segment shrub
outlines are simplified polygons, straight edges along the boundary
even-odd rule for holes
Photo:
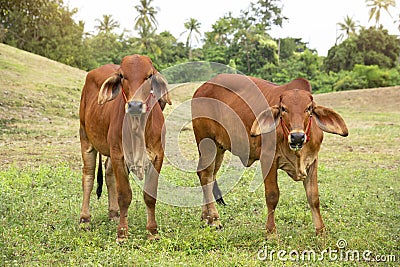
[[[399,68],[391,69],[382,69],[375,65],[368,66],[356,64],[352,71],[341,71],[339,74],[340,77],[334,85],[333,88],[334,91],[351,90],[355,89],[372,88],[384,87],[398,85],[400,84],[400,75]]]
[[[334,72],[327,73],[325,72],[319,72],[316,76],[315,78],[310,81],[312,88],[313,93],[323,93],[332,92],[333,90],[333,86],[338,79],[338,74]]]

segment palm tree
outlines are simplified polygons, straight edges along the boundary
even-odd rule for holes
[[[147,54],[147,55],[152,54],[156,59],[160,54],[161,56],[161,48],[158,46],[157,41],[157,37],[155,31],[157,30],[153,29],[147,29],[143,31],[147,33],[145,35],[141,33],[140,39],[139,37],[135,43],[138,46],[140,53]]]
[[[198,36],[201,35],[200,31],[199,31],[201,24],[199,21],[193,18],[191,18],[186,22],[185,21],[184,26],[186,30],[180,35],[182,35],[185,33],[189,33],[187,34],[186,43],[186,48],[190,49],[189,50],[189,61],[192,57],[192,42],[193,36],[198,43],[199,41],[199,40]]]
[[[94,27],[100,32],[104,32],[107,34],[109,33],[120,26],[120,24],[112,18],[112,15],[103,15],[103,20],[97,19],[95,20],[100,23],[96,26]]]
[[[360,27],[357,25],[358,21],[354,21],[352,17],[349,17],[348,15],[344,18],[344,22],[336,24],[341,28],[339,29],[342,33],[338,36],[336,41],[339,41],[346,37],[348,38],[353,35],[356,34],[356,28]]]
[[[135,6],[136,11],[140,14],[135,18],[134,30],[138,30],[140,39],[139,37],[138,45],[139,43],[139,48],[143,53],[147,54],[152,53],[156,56],[160,54],[159,47],[155,43],[155,31],[157,28],[157,21],[155,15],[159,12],[155,9],[159,9],[151,6],[152,0],[140,0],[140,4]]]
[[[391,17],[392,17],[389,11],[389,7],[391,6],[395,8],[396,4],[395,0],[366,0],[367,6],[370,7],[369,16],[369,21],[374,17],[375,17],[376,27],[377,29],[379,27],[379,23],[381,12],[382,9],[386,11],[389,15]]]
[[[225,45],[228,40],[227,36],[232,32],[232,27],[234,27],[235,21],[237,19],[232,17],[232,13],[230,11],[227,15],[220,19],[215,23],[212,26],[213,39],[217,44],[221,45]]]
[[[135,7],[136,11],[140,14],[135,18],[135,23],[134,28],[135,30],[139,30],[139,33],[146,33],[146,31],[149,31],[153,29],[156,29],[158,24],[157,19],[156,21],[155,16],[158,12],[155,8],[151,6],[151,2],[154,0],[140,0],[140,5],[136,5]]]

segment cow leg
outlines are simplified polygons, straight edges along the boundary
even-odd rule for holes
[[[145,177],[144,194],[144,201],[146,206],[147,218],[146,230],[148,231],[148,239],[151,240],[158,239],[157,233],[158,233],[157,229],[157,225],[155,217],[155,210],[157,194],[159,171],[160,173],[163,160],[163,156],[157,156],[153,163],[153,165],[150,169],[149,174]]]
[[[223,227],[219,219],[219,215],[217,210],[215,206],[215,203],[212,191],[214,178],[218,170],[221,165],[223,158],[224,150],[218,149],[216,154],[214,158],[214,147],[209,147],[208,145],[201,148],[200,158],[198,168],[198,174],[203,191],[202,220],[207,220],[207,224],[214,227],[219,228]],[[204,166],[208,164],[209,164],[205,169]]]
[[[213,174],[213,182],[216,181],[217,175],[218,172],[222,164],[224,156],[224,154],[226,150],[222,149],[217,149],[217,153],[215,157],[214,167]],[[202,204],[202,220],[207,220],[207,224],[209,224],[208,219],[208,218],[219,218],[217,209],[215,208],[215,211],[209,211],[209,206],[204,204],[203,206]],[[210,224],[218,228],[222,228],[222,225],[219,219],[216,220],[218,221],[214,221]],[[214,206],[215,207],[215,202],[213,202]],[[214,217],[217,216],[218,216],[218,217]]]
[[[310,167],[308,174],[306,178],[303,183],[306,193],[308,202],[311,210],[313,223],[316,229],[316,234],[318,235],[323,234],[325,229],[323,221],[320,212],[320,205],[318,189],[317,174],[317,161],[315,161]]]
[[[112,220],[116,221],[119,217],[119,212],[118,214],[119,209],[118,204],[118,193],[117,191],[115,177],[110,158],[108,157],[105,163],[105,167],[106,171],[105,177],[108,193],[108,205],[109,219]]]
[[[217,173],[218,172],[222,164],[224,158],[224,154],[226,150],[224,149],[217,149],[217,153],[215,159],[215,165],[213,173],[213,179],[215,182]]]
[[[90,213],[89,209],[90,195],[92,191],[95,177],[95,172],[97,152],[93,147],[87,138],[85,130],[81,126],[80,130],[81,152],[83,161],[82,176],[83,201],[80,216],[80,223],[90,223]]]
[[[274,216],[274,213],[279,200],[279,189],[277,181],[277,168],[274,162],[269,170],[261,163],[262,167],[262,171],[264,179],[265,195],[268,212],[266,226],[267,233],[271,234],[272,233],[276,233],[276,228]]]
[[[82,173],[83,171],[82,178],[83,199],[82,206],[80,216],[80,223],[89,223],[90,221],[90,197],[93,187],[94,183],[95,175],[96,160],[97,152],[91,145],[89,148],[82,151],[83,164]]]
[[[129,182],[129,178],[127,170],[123,158],[114,159],[111,155],[111,162],[114,172],[116,180],[116,186],[118,194],[118,203],[120,211],[120,217],[119,224],[117,228],[117,242],[123,241],[127,238],[128,234],[128,209],[131,203],[132,197],[132,193],[131,188]]]
[[[213,173],[214,166],[210,166],[199,173],[200,181],[203,191],[203,197],[202,216],[202,220],[206,220],[206,223],[211,226],[218,228],[222,227],[221,223],[219,219],[219,215],[216,207],[212,191],[213,185],[213,177],[212,173]]]

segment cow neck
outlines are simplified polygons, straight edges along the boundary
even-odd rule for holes
[[[284,121],[281,115],[280,120],[281,122],[281,126],[285,139],[288,140],[288,136],[290,132],[287,125]],[[306,131],[305,132],[306,137],[306,141],[307,143],[310,139],[310,135],[312,120],[312,115],[309,116],[309,121],[307,125]]]
[[[155,98],[155,96],[153,92],[153,90],[151,90],[150,93],[145,102],[146,104],[146,112],[149,112],[151,108],[150,101],[151,99]],[[125,103],[128,103],[127,97],[124,91],[122,85],[121,88],[122,93]]]

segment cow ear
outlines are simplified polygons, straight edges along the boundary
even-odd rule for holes
[[[163,104],[164,108],[166,103],[168,103],[170,106],[172,103],[168,92],[167,83],[166,79],[159,73],[157,72],[158,73],[154,74],[151,80],[151,85],[154,92],[157,98],[158,100],[159,98],[160,105]]]
[[[116,98],[120,92],[122,87],[121,84],[121,77],[122,76],[117,73],[116,73],[111,76],[105,80],[101,87],[98,97],[98,103],[101,105]]]
[[[320,129],[326,132],[340,135],[344,137],[348,135],[348,129],[343,119],[338,113],[333,110],[332,109],[321,106],[317,106],[312,110],[315,115],[317,123]]]
[[[274,106],[262,112],[257,116],[255,121],[254,121],[250,132],[251,136],[257,136],[263,133],[268,133],[272,131],[278,126],[279,122],[279,117],[280,111],[279,106]]]

